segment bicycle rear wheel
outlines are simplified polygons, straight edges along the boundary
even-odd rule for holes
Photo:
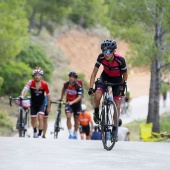
[[[105,149],[109,151],[110,150],[113,148],[117,139],[118,125],[118,113],[117,108],[115,102],[111,101],[108,101],[106,105],[105,104],[102,110],[101,121],[101,122],[102,142]],[[114,121],[115,119],[115,123]]]

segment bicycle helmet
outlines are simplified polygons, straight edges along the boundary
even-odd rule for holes
[[[44,74],[43,69],[42,71],[41,67],[36,67],[34,71],[32,72],[32,76],[33,76],[37,73],[41,74],[42,76]]]
[[[71,76],[75,76],[73,77],[78,78],[78,76],[76,72],[72,71],[68,74],[69,78]]]
[[[86,110],[86,106],[87,105],[83,104],[81,106],[82,111],[85,111]]]
[[[101,43],[101,50],[108,49],[110,49],[115,50],[117,47],[116,41],[114,40],[107,40],[109,39],[105,40]]]

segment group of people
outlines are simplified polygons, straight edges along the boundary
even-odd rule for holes
[[[106,81],[112,83],[121,83],[125,86],[116,86],[112,89],[113,95],[113,99],[115,102],[118,110],[118,114],[120,117],[120,109],[121,101],[124,96],[124,91],[127,81],[127,76],[128,78],[126,63],[123,57],[116,53],[117,45],[115,40],[104,40],[101,44],[101,48],[102,52],[100,53],[98,57],[92,73],[91,75],[89,89],[88,94],[94,98],[94,107],[93,120],[98,126],[99,122],[99,109],[100,101],[102,97],[105,87],[101,85],[97,86],[95,91],[93,87],[100,65],[103,65],[103,71],[99,79],[104,82]],[[31,93],[31,122],[33,129],[35,139],[36,138],[40,138],[45,137],[46,125],[48,115],[50,112],[50,91],[47,82],[43,81],[43,76],[44,72],[40,67],[36,67],[32,74],[33,79],[28,82],[21,92],[21,96],[24,97],[29,89]],[[69,134],[69,139],[77,139],[79,125],[81,125],[81,120],[84,120],[83,115],[86,110],[85,105],[81,105],[82,101],[83,91],[81,82],[78,80],[78,76],[76,72],[73,71],[68,74],[70,80],[63,84],[60,100],[63,100],[65,94],[66,98],[67,105],[65,106],[65,110],[67,121],[66,122]],[[90,116],[88,116],[84,119],[89,119],[91,123],[90,125],[84,122],[80,132],[81,133],[81,137],[83,140],[83,133],[87,134],[86,135],[86,139],[90,139],[92,136],[91,131],[92,133],[93,125]],[[74,126],[72,126],[71,119],[73,113],[74,120]],[[113,128],[113,134],[116,129],[117,124],[115,122],[115,126]],[[95,126],[95,132],[100,131]],[[45,95],[47,100],[45,105]],[[71,128],[74,127],[74,132]]]

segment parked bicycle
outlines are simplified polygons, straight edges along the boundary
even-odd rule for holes
[[[16,129],[18,129],[19,137],[25,137],[26,132],[27,132],[29,121],[29,109],[28,109],[30,105],[30,97],[24,98],[19,97],[15,98],[10,97],[9,100],[10,100],[9,103],[10,101],[10,106],[12,106],[12,100],[15,100],[17,105],[19,106],[19,110],[18,117],[16,125]]]
[[[124,86],[124,84],[120,83],[112,83],[102,82],[99,80],[98,79],[97,84],[101,84],[105,86],[105,90],[103,95],[102,108],[100,116],[100,120],[99,125],[101,126],[102,140],[103,145],[105,150],[111,150],[114,146],[117,139],[118,127],[118,120],[119,120],[117,107],[115,102],[112,100],[110,100],[109,88],[111,87],[118,86]],[[113,127],[116,127],[115,131],[114,129],[113,131]]]
[[[56,114],[56,118],[54,126],[54,132],[51,132],[51,134],[54,134],[54,138],[57,139],[58,137],[58,132],[59,134],[60,130],[64,130],[64,129],[61,125],[61,116],[62,112],[61,114],[62,105],[65,104],[63,105],[67,104],[62,100],[60,100],[56,102],[52,101],[51,100],[51,104],[57,104],[58,106],[58,108]]]

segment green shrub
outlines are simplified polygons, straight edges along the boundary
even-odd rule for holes
[[[0,79],[0,90],[1,92],[1,88],[3,84],[4,80],[1,76]]]
[[[11,62],[3,63],[0,67],[0,74],[4,80],[4,82],[1,88],[0,94],[2,95],[7,94],[7,95],[16,96],[20,95],[22,89],[25,85],[28,80],[31,79],[31,73],[32,71],[29,66],[24,63],[20,62],[15,62],[9,61]]]
[[[33,69],[37,66],[41,67],[44,71],[44,79],[48,81],[51,79],[51,75],[53,70],[53,66],[52,62],[47,56],[45,52],[42,48],[37,45],[30,45],[22,51],[21,52],[20,54],[16,56],[16,60],[19,61],[23,62],[27,64]]]

